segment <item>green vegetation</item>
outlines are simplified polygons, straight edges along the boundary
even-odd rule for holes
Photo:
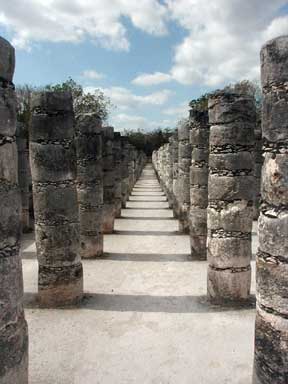
[[[44,91],[70,91],[72,95],[75,114],[93,112],[98,114],[103,121],[107,121],[108,116],[112,105],[110,99],[105,96],[98,88],[92,93],[86,93],[81,85],[76,83],[73,79],[69,78],[68,80],[62,83],[53,85],[48,85],[44,87],[35,87],[30,85],[16,86],[17,106],[17,119],[24,124],[28,132],[31,116],[31,100],[34,93]]]
[[[53,85],[49,85],[45,87],[45,90],[58,91],[70,91],[73,97],[74,111],[76,115],[82,113],[96,113],[103,121],[107,121],[108,116],[112,105],[110,99],[103,94],[102,90],[96,89],[93,93],[85,92],[82,86],[74,81],[71,77],[68,80],[62,83]]]
[[[151,156],[153,151],[157,149],[163,145],[163,144],[167,143],[173,131],[173,130],[167,128],[163,129],[159,128],[149,132],[144,132],[140,130],[135,131],[131,130],[124,130],[124,135],[128,137],[129,142],[134,145],[137,149],[142,150],[146,153],[147,156]]]

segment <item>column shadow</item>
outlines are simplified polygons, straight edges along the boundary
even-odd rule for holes
[[[58,308],[62,310],[86,309],[100,311],[123,312],[166,313],[210,313],[233,312],[252,310],[255,308],[255,296],[251,296],[248,301],[241,303],[225,303],[222,305],[212,305],[207,299],[206,295],[200,296],[186,295],[188,296],[163,296],[137,295],[94,293],[87,292],[80,303],[72,307]],[[37,298],[37,293],[30,293],[28,292],[24,294],[24,307],[27,309],[35,309],[40,308]]]
[[[137,253],[138,254],[132,253],[105,253],[102,257],[98,258],[101,260],[114,261],[124,261],[147,262],[190,262],[191,264],[190,254],[162,254],[157,253],[153,254]]]
[[[145,230],[143,231],[139,231],[133,230],[135,231],[129,230],[115,230],[114,229],[113,234],[122,235],[148,236],[171,236],[169,235],[178,236],[183,236],[183,233],[176,231],[149,231]]]

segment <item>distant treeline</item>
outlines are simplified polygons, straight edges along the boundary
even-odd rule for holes
[[[128,137],[129,142],[134,145],[138,149],[144,151],[147,156],[151,156],[153,151],[157,149],[163,145],[163,144],[167,143],[173,131],[174,130],[166,128],[164,129],[159,128],[152,131],[146,132],[141,131],[125,130],[124,135]]]

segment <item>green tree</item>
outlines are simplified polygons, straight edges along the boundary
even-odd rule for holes
[[[94,93],[85,92],[82,86],[74,81],[71,77],[68,80],[62,83],[52,85],[48,85],[44,88],[47,90],[56,91],[70,91],[72,95],[74,107],[75,114],[86,113],[96,113],[103,121],[107,121],[108,116],[111,108],[112,108],[112,104],[109,98],[105,96],[103,92],[99,89],[95,89]]]
[[[162,128],[158,128],[151,131],[147,132],[140,130],[135,131],[131,130],[124,130],[124,135],[128,137],[129,142],[135,146],[136,148],[145,152],[147,156],[151,156],[153,151],[157,149],[164,144],[167,143],[172,133],[172,130],[168,128],[160,129]]]

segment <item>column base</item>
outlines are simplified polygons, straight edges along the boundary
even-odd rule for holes
[[[57,307],[73,305],[77,304],[82,299],[83,293],[83,272],[82,263],[70,266],[54,267],[39,265],[38,274],[38,301],[41,306],[46,307]]]
[[[207,288],[207,294],[209,299],[212,303],[219,304],[224,304],[228,302],[234,303],[247,302],[250,296],[251,276],[251,270],[250,266],[240,269],[236,270],[230,269],[215,269],[209,265],[208,269]]]
[[[207,237],[205,236],[191,236],[190,234],[191,257],[191,261],[192,260],[198,261],[207,260],[207,244],[206,246],[207,241]]]
[[[0,332],[0,380],[1,384],[28,384],[28,328],[24,316],[15,323],[9,323],[9,326],[2,328]]]
[[[115,213],[115,208],[114,204],[110,204],[112,205],[104,205],[103,212],[102,234],[109,234],[113,233],[114,229]]]
[[[90,236],[85,235],[81,234],[80,248],[80,252],[81,258],[86,259],[90,259],[97,258],[103,256],[103,234],[97,234]]]

